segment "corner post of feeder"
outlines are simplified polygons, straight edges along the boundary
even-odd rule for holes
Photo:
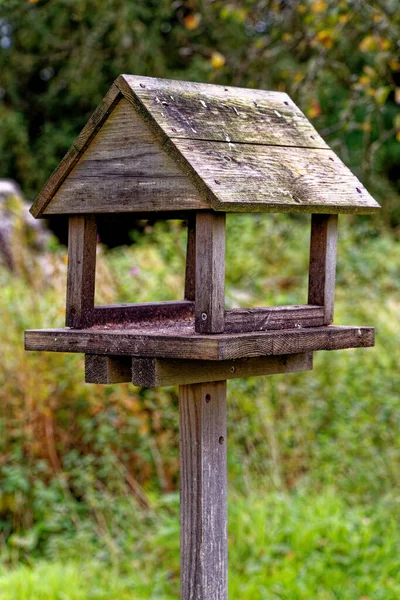
[[[308,301],[310,305],[324,306],[324,324],[328,325],[333,322],[334,310],[334,301],[336,270],[337,241],[338,233],[338,214],[312,214],[311,231],[310,253],[309,276]]]
[[[225,288],[225,236],[226,218],[225,213],[218,213],[211,211],[199,212],[196,215],[195,240],[195,329],[197,333],[222,333],[224,328],[225,300],[224,296]]]
[[[96,258],[97,228],[95,215],[75,215],[69,217],[68,252],[67,291],[66,308],[66,326],[73,328],[82,328],[91,325],[94,311],[95,278]]]

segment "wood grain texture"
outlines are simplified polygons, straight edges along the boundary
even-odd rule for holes
[[[195,140],[191,141],[174,139],[174,144],[199,179],[208,187],[210,200],[214,210],[230,212],[302,212],[325,213],[368,213],[380,208],[361,183],[331,150],[226,143]]]
[[[208,208],[209,204],[177,163],[163,148],[143,119],[126,99],[122,99],[116,106],[77,163],[46,208],[46,214],[78,213],[137,212],[166,211]]]
[[[293,306],[284,306],[252,308],[247,309],[243,308],[231,309],[225,311],[225,333],[237,333],[299,328],[320,326],[324,324],[324,308],[320,306],[306,305],[295,305]]]
[[[276,357],[272,356],[225,361],[209,361],[181,360],[132,357],[132,383],[140,387],[157,387],[199,383],[213,381],[222,381],[230,379],[254,376],[260,376],[309,370],[313,368],[312,353],[307,354],[296,354]]]
[[[162,324],[187,320],[194,316],[194,302],[182,300],[184,301],[168,301],[149,303],[95,306],[92,320],[93,324],[102,325],[110,325],[114,323],[128,323],[126,324],[156,322]]]
[[[245,309],[241,308],[225,310],[224,314],[225,324],[224,332],[229,333],[235,333],[320,326],[324,324],[324,306],[294,305],[292,306],[262,307]],[[128,327],[133,325],[143,327],[156,321],[162,327],[166,325],[170,326],[177,322],[187,321],[189,325],[193,320],[195,309],[194,301],[184,300],[182,301],[168,301],[147,303],[95,306],[92,319],[93,325],[106,325],[111,327],[115,324],[124,324]]]
[[[194,213],[188,218],[187,233],[186,269],[185,272],[185,282],[184,299],[194,301],[195,299],[196,266],[196,240],[195,229],[196,217]]]
[[[195,330],[199,333],[219,333],[224,331],[225,297],[225,237],[226,219],[224,213],[218,214],[211,212],[198,212],[196,216],[195,241],[195,270],[196,274],[195,291]]]
[[[65,329],[30,330],[25,332],[25,349],[35,351],[74,352],[88,354],[124,355],[163,358],[211,360],[228,360],[249,357],[290,354],[307,353],[319,350],[335,350],[348,348],[369,347],[374,345],[374,329],[367,327],[329,326],[277,331],[272,331],[252,333],[203,335],[195,334],[192,328],[186,326],[165,328],[160,330],[159,326],[129,329],[123,324],[120,330],[95,328],[79,330]]]
[[[314,148],[329,148],[305,116],[286,93],[189,82],[169,80],[127,75],[123,75],[116,80],[121,92],[133,102],[139,109],[146,109],[146,116],[150,115],[168,137],[173,138],[261,144]]]
[[[322,215],[314,214],[312,217],[311,232],[310,255],[308,298],[309,303],[319,305],[324,307],[324,324],[332,324],[334,315],[334,299],[336,275],[336,263],[338,228],[338,215]]]
[[[67,293],[66,306],[66,325],[73,328],[83,328],[92,324],[94,304],[97,234],[96,219],[94,215],[72,216],[69,219],[68,252]]]
[[[181,600],[228,600],[227,567],[227,460],[226,399],[226,381],[180,386],[179,391],[180,425],[180,472],[181,514]]]
[[[36,199],[30,210],[33,216],[37,218],[43,215],[50,201],[56,192],[75,165],[79,159],[83,150],[84,150],[121,97],[120,89],[114,84],[113,84],[76,139],[74,143],[48,180]]]
[[[131,361],[130,357],[116,357],[100,355],[85,355],[85,383],[105,384],[131,382],[132,378],[131,367]]]

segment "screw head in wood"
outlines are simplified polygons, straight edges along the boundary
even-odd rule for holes
[[[222,445],[224,444],[224,440],[225,441],[223,436],[220,436],[219,439],[219,444]]]
[[[208,403],[209,403],[211,399],[211,396],[208,392],[205,397],[205,401]]]
[[[206,313],[204,311],[201,315],[201,317],[202,321],[206,321],[208,317]]]
[[[232,373],[235,373],[235,369],[236,370],[234,366],[233,365],[230,369],[231,374]]]

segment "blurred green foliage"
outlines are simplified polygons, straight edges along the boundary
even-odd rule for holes
[[[330,144],[355,171],[383,204],[385,221],[396,227],[400,224],[399,192],[400,138],[400,62],[398,41],[400,37],[400,13],[397,0],[233,0],[229,2],[202,0],[108,0],[4,0],[0,5],[0,127],[0,175],[15,178],[29,197],[37,193],[114,79],[122,72],[288,91]]]

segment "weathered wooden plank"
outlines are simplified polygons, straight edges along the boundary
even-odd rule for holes
[[[195,305],[195,331],[201,333],[219,333],[224,331],[225,296],[224,292],[225,286],[225,230],[226,222],[225,213],[218,214],[211,212],[198,212],[196,216],[195,247],[196,257],[195,261],[196,275],[195,288],[196,292]]]
[[[193,328],[187,327],[152,328],[134,329],[122,324],[121,329],[108,329],[95,328],[79,330],[65,329],[30,330],[25,332],[25,349],[37,351],[73,352],[92,354],[143,356],[161,358],[168,358],[210,360],[227,360],[259,356],[307,353],[319,350],[332,350],[374,346],[374,329],[369,327],[327,326],[278,331],[270,331],[253,333],[202,335],[194,333]]]
[[[73,328],[80,328],[91,325],[94,306],[95,280],[97,234],[96,220],[95,215],[71,216],[69,220],[68,249],[67,299],[66,304],[66,325]]]
[[[179,386],[180,426],[181,556],[181,600],[228,600],[227,581],[227,437],[226,420],[226,382],[209,383]]]
[[[145,109],[148,116],[161,127],[166,136],[173,138],[276,145],[315,148],[329,148],[308,120],[286,93],[188,82],[148,78],[139,76],[123,75],[115,81],[124,95],[140,110]]]
[[[210,361],[144,358],[132,357],[132,384],[142,387],[159,387],[217,381],[254,376],[259,376],[310,370],[312,369],[312,353],[307,354],[296,354],[276,357],[271,356],[225,361]]]
[[[154,321],[164,325],[170,321],[174,322],[187,320],[194,316],[194,302],[182,300],[183,301],[167,301],[151,303],[145,303],[114,305],[95,306],[92,323],[97,325],[119,323],[146,323]]]
[[[309,285],[308,300],[310,304],[320,305],[324,307],[324,324],[329,324],[333,322],[334,310],[334,301],[336,270],[337,239],[338,235],[338,215],[323,215],[315,214],[312,216],[311,233],[309,277]]]
[[[225,325],[224,332],[229,333],[235,333],[320,326],[324,324],[324,306],[299,305],[297,306],[283,306],[225,310]],[[147,303],[95,306],[92,319],[92,324],[99,325],[127,324],[127,326],[137,325],[139,327],[144,327],[149,323],[156,321],[161,327],[185,321],[191,324],[194,316],[195,306],[194,301],[185,300],[181,301],[168,301]]]
[[[196,244],[195,225],[196,219],[195,215],[191,215],[188,219],[187,234],[186,270],[185,273],[185,285],[184,296],[186,300],[195,301],[195,290],[196,268]]]
[[[289,329],[307,327],[312,327],[324,325],[324,308],[320,306],[304,305],[296,306],[284,306],[252,308],[247,309],[243,308],[225,310],[225,333],[237,333],[273,330],[278,329]]]
[[[118,357],[99,355],[85,355],[85,382],[88,383],[105,384],[131,382],[132,378],[131,367],[131,361],[130,357]]]
[[[268,212],[359,213],[368,213],[380,208],[361,183],[331,150],[280,147],[249,144],[229,144],[197,140],[193,141],[174,139],[173,143],[199,178],[206,184],[210,192],[210,198],[214,209],[227,212]]]
[[[33,216],[37,218],[42,216],[48,204],[53,196],[76,164],[84,148],[89,144],[91,139],[113,109],[121,96],[119,88],[113,84],[76,139],[74,143],[48,180],[36,199],[30,210]]]
[[[168,211],[205,208],[209,208],[209,204],[177,163],[163,148],[143,119],[126,99],[122,99],[117,105],[78,161],[45,210],[46,214],[112,212]]]

